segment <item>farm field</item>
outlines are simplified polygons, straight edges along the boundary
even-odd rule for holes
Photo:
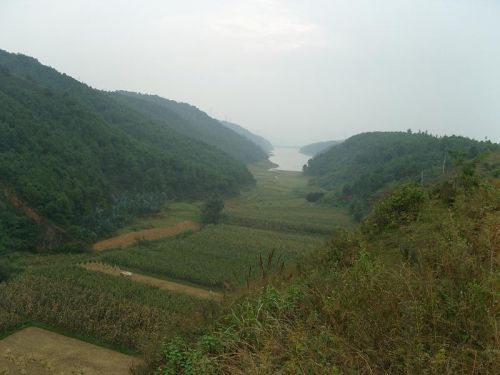
[[[295,232],[329,234],[334,226],[350,227],[355,225],[347,212],[342,208],[334,208],[307,202],[304,198],[307,193],[315,190],[308,185],[309,179],[299,172],[279,171],[268,170],[266,165],[254,165],[250,169],[257,180],[256,188],[244,190],[240,197],[228,200],[224,211],[228,218],[229,223]]]
[[[222,288],[224,283],[234,286],[241,286],[246,279],[251,267],[251,277],[259,274],[260,257],[267,258],[273,251],[276,262],[279,258],[288,264],[310,250],[322,245],[324,240],[322,236],[300,235],[223,224],[215,226],[208,226],[201,231],[184,236],[149,242],[142,242],[125,250],[113,250],[102,253],[96,259],[105,263],[118,266],[132,271],[163,278],[186,282],[212,288]]]
[[[28,327],[7,337],[0,341],[0,374],[11,375],[31,374],[42,375],[72,374],[95,375],[105,374],[114,375],[125,375],[130,374],[130,368],[140,363],[137,358],[55,333],[35,327]]]
[[[170,203],[158,214],[140,218],[121,230],[97,251],[72,254],[14,254],[10,257],[23,271],[7,283],[0,283],[0,338],[27,326],[40,324],[47,329],[128,354],[150,353],[151,348],[158,348],[165,337],[181,336],[188,337],[201,331],[220,308],[217,299],[224,294],[238,294],[238,290],[254,279],[283,268],[288,272],[310,252],[324,245],[325,236],[336,225],[353,225],[342,211],[310,203],[303,199],[309,188],[307,179],[295,172],[267,171],[265,166],[254,166],[250,167],[257,180],[257,186],[225,202],[224,223],[219,225],[207,225],[200,227],[200,203]],[[132,271],[133,277],[118,277],[120,270]],[[99,264],[103,267],[84,269],[81,264]],[[174,236],[154,239],[157,232]],[[204,297],[216,295],[215,301]]]

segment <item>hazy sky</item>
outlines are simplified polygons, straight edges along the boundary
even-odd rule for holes
[[[0,0],[0,48],[29,55],[96,88],[109,90],[124,89],[157,94],[168,98],[193,104],[215,117],[235,122],[270,139],[275,144],[299,145],[326,139],[341,139],[360,132],[374,130],[426,130],[434,134],[457,134],[500,142],[500,0],[229,0],[136,0]]]

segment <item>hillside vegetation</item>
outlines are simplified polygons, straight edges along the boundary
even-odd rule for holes
[[[122,104],[106,93],[95,90],[28,57],[0,51],[0,182],[0,252],[5,251],[50,247],[74,241],[92,241],[115,230],[136,215],[156,211],[169,199],[190,198],[201,198],[212,194],[235,195],[242,186],[254,184],[254,179],[245,166],[217,148],[185,136]]]
[[[205,334],[194,340],[179,337],[167,341],[163,347],[158,374],[342,374],[396,373],[401,374],[494,374],[500,366],[498,325],[500,313],[498,305],[500,246],[500,182],[499,178],[479,177],[473,164],[465,164],[451,178],[426,188],[412,183],[403,184],[377,203],[358,231],[337,230],[325,246],[303,260],[292,275],[287,272],[263,279],[251,295],[243,296],[226,304],[225,311]],[[483,172],[491,169],[492,163],[484,165]]]
[[[315,156],[321,153],[328,151],[330,148],[343,142],[344,141],[333,140],[331,141],[318,142],[306,145],[302,147],[301,147],[299,151],[303,154],[310,156]]]
[[[180,103],[154,95],[148,95],[122,91],[112,94],[113,98],[122,103],[153,119],[160,124],[187,136],[214,146],[232,156],[232,157],[245,163],[250,163],[267,159],[267,154],[257,145],[245,136],[240,135],[236,132],[224,126],[217,120],[210,117],[204,112],[191,105],[184,103]]]
[[[220,122],[226,127],[243,136],[257,145],[267,154],[268,154],[273,150],[273,146],[268,140],[261,136],[253,133],[241,126],[237,124],[231,122],[225,121]]]
[[[365,215],[374,199],[387,188],[404,181],[416,181],[425,183],[450,172],[456,161],[471,159],[485,152],[497,150],[499,146],[488,141],[477,141],[463,137],[455,136],[436,137],[425,133],[397,132],[374,132],[356,135],[310,160],[304,171],[306,175],[312,177],[313,183],[331,192],[325,196],[324,200],[347,205],[355,218],[359,220]]]

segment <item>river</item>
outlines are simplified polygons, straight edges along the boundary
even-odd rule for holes
[[[304,166],[311,157],[300,153],[298,147],[277,147],[275,146],[270,157],[270,161],[278,165],[278,167],[272,169],[274,170],[297,171],[302,171],[303,164]]]

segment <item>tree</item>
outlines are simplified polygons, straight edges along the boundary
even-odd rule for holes
[[[202,221],[207,224],[217,224],[221,222],[222,216],[222,212],[224,208],[224,203],[222,199],[217,198],[213,198],[206,201],[203,206],[201,212]]]

